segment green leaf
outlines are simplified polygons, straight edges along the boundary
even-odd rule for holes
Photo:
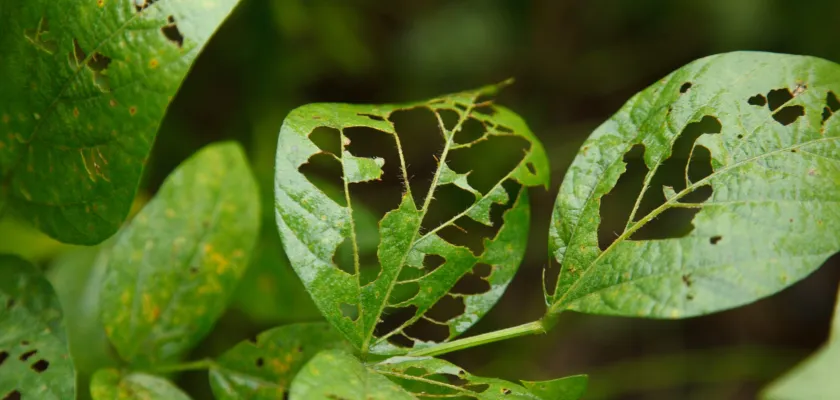
[[[233,142],[207,146],[179,166],[166,180],[160,190],[119,236],[112,251],[100,298],[103,322],[108,336],[123,359],[142,366],[178,359],[207,334],[226,307],[235,288],[244,271],[259,230],[259,197],[256,185],[241,147]]]
[[[413,396],[380,374],[369,369],[353,356],[344,352],[336,350],[328,350],[318,354],[308,362],[292,382],[289,398],[305,400],[310,399],[377,400],[414,400]]]
[[[495,93],[501,86],[489,86],[483,88],[416,103],[395,105],[310,104],[292,111],[285,120],[279,136],[275,176],[275,200],[278,229],[292,266],[324,315],[361,353],[399,354],[408,351],[391,343],[395,337],[404,337],[415,349],[435,345],[412,337],[405,330],[420,320],[444,326],[448,331],[447,341],[461,334],[481,318],[498,300],[515,274],[524,254],[530,217],[527,190],[523,187],[513,199],[501,185],[510,181],[521,186],[548,185],[549,176],[548,161],[541,145],[522,119],[511,111],[482,99]],[[380,221],[377,259],[382,271],[370,281],[360,273],[360,257],[365,253],[360,243],[367,239],[360,231],[349,188],[355,183],[377,179],[381,176],[382,159],[357,157],[350,153],[344,128],[367,127],[383,132],[381,137],[397,149],[404,188],[400,205],[386,214]],[[415,202],[399,138],[390,117],[395,111],[424,108],[434,112],[445,143],[431,187],[420,205]],[[453,152],[498,135],[524,138],[530,146],[517,165],[485,193],[477,192],[469,183],[467,173],[456,173],[446,164]],[[484,240],[484,252],[478,254],[442,239],[437,233],[442,229],[454,226],[461,217],[491,226],[490,211],[493,204],[509,205],[494,239]],[[331,153],[343,166],[345,205],[340,205],[311,182],[299,170],[314,154]],[[448,184],[454,185],[475,195],[474,203],[446,222],[421,233],[421,226],[437,188]],[[472,272],[477,264],[488,264],[492,271],[485,279],[491,288],[486,292],[474,294],[449,293],[459,279]],[[445,321],[434,320],[425,314],[446,295],[464,304],[464,313]],[[312,132],[321,127],[337,130],[340,151],[321,150],[310,137]],[[338,246],[346,240],[353,244],[355,271],[346,272],[333,263]],[[484,126],[485,134],[473,142],[459,143],[453,139],[467,120]],[[385,314],[414,309],[414,314],[396,328],[374,333]],[[428,256],[440,256],[446,261],[432,272],[422,261]],[[458,116],[450,129],[443,121],[443,113]],[[410,293],[413,286],[417,295],[400,296],[402,292]]]
[[[188,400],[191,398],[169,381],[163,378],[139,372],[131,372],[124,374],[115,369],[102,369],[95,373],[91,382],[91,391],[94,400]]]
[[[5,399],[70,399],[75,397],[75,371],[68,347],[60,303],[51,285],[34,266],[16,256],[0,255],[0,308],[0,396]]]
[[[8,1],[0,10],[0,44],[5,62],[0,63],[0,78],[3,82],[0,101],[0,187],[7,187],[8,205],[49,235],[63,242],[94,245],[115,233],[129,212],[145,162],[166,109],[199,52],[238,1],[234,0],[93,0],[81,2],[70,0]]]
[[[587,377],[577,376],[541,382],[523,382],[524,386],[500,379],[479,377],[471,374],[457,366],[446,361],[429,357],[394,357],[377,364],[372,365],[371,369],[387,376],[420,398],[433,397],[457,397],[474,398],[480,400],[509,399],[578,400],[585,391]]]
[[[618,113],[596,130],[585,143],[567,173],[556,201],[550,233],[550,249],[562,269],[554,291],[545,295],[552,315],[567,309],[590,313],[663,318],[682,318],[729,309],[774,293],[807,276],[840,248],[840,237],[835,233],[840,220],[837,204],[840,200],[840,119],[836,97],[840,92],[840,66],[818,58],[754,52],[738,52],[707,57],[686,65],[632,98]],[[603,252],[599,247],[600,205],[603,197],[615,186],[626,165],[622,157],[636,145],[644,145],[645,182],[625,230]],[[703,178],[692,178],[696,163],[688,162],[680,173],[680,187],[657,187],[651,184],[655,172],[671,155],[675,142],[690,125],[703,121],[709,128],[693,142],[689,159],[701,152],[711,154],[711,172]],[[693,229],[687,235],[656,240],[636,240],[633,235],[655,218],[665,218],[663,212],[676,209],[699,211],[692,220]],[[662,197],[661,205],[648,212],[636,213],[645,192]],[[705,200],[697,200],[703,189],[713,193]]]
[[[840,293],[839,291],[833,319],[830,336],[827,343],[811,357],[779,379],[774,382],[764,391],[762,398],[770,400],[827,399],[835,397],[840,393],[840,382],[837,378],[837,372],[840,368]]]
[[[222,400],[247,399],[251,400],[283,398],[288,390],[292,380],[305,363],[321,351],[331,349],[350,351],[351,347],[345,342],[341,334],[335,331],[327,323],[303,323],[283,326],[266,331],[257,336],[256,342],[244,341],[224,353],[210,370],[210,383],[216,398]]]

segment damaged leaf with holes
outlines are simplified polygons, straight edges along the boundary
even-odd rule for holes
[[[0,44],[5,62],[0,62],[0,180],[0,206],[11,208],[50,236],[64,242],[79,244],[95,244],[114,234],[127,216],[159,125],[168,106],[196,57],[214,32],[231,11],[237,0],[186,0],[182,1],[124,0],[54,0],[6,1],[0,9]]]
[[[15,256],[0,254],[0,274],[3,278],[0,282],[0,399],[28,399],[61,400],[75,398],[75,371],[68,347],[62,312],[57,296],[45,277],[31,264]]]
[[[549,165],[541,144],[518,115],[490,100],[504,83],[411,104],[393,105],[310,104],[294,110],[286,118],[279,134],[275,181],[276,220],[285,249],[293,267],[325,317],[362,353],[402,353],[452,339],[467,330],[495,304],[513,277],[524,254],[530,218],[527,187],[549,185]],[[376,186],[383,177],[383,168],[390,168],[401,182],[399,199],[380,221],[377,254],[362,252],[359,243],[372,238],[359,236],[353,207],[360,203],[353,190],[360,184]],[[478,189],[472,173],[492,166],[480,161],[458,171],[452,158],[474,147],[500,138],[513,138],[526,144],[524,150],[511,155],[516,163],[483,190]],[[428,181],[413,179],[406,161],[406,141],[440,141],[442,147],[427,156],[435,158],[434,176]],[[331,162],[339,172],[344,190],[339,197],[327,195],[301,171],[321,159]],[[437,207],[436,197],[441,190],[456,190],[472,199],[448,219],[427,227],[429,208]],[[406,137],[394,123],[395,114],[419,110],[433,116],[435,127],[428,137]],[[496,229],[493,235],[483,238],[479,251],[450,241],[444,233],[450,230],[466,231],[474,226]],[[397,156],[391,161],[352,146],[356,141],[375,140],[395,149]],[[480,281],[483,289],[474,293],[453,290],[464,278]],[[336,261],[342,243],[349,244],[350,266],[342,269]],[[444,333],[433,340],[420,337],[412,330],[420,326]],[[467,124],[479,127],[480,134],[463,141],[460,135]],[[440,317],[433,308],[442,302],[458,312]],[[331,135],[329,140],[315,142],[314,135],[326,129]],[[497,222],[492,217],[498,210],[505,210]],[[384,324],[393,316],[403,319]]]
[[[101,316],[107,335],[122,358],[136,365],[146,366],[178,360],[207,334],[225,309],[247,265],[247,259],[256,241],[260,220],[259,192],[242,148],[236,142],[210,144],[191,157],[169,175],[158,193],[120,234],[111,251],[100,295]]]
[[[370,369],[350,354],[339,350],[328,350],[319,353],[308,362],[294,378],[289,393],[289,399],[323,399],[368,400],[381,399],[396,400],[415,400],[414,396],[384,376]]]
[[[585,142],[566,175],[555,204],[550,233],[550,247],[560,271],[556,284],[547,283],[546,299],[552,316],[567,309],[590,313],[663,318],[682,318],[732,308],[774,293],[807,276],[840,248],[840,239],[835,231],[840,222],[840,125],[837,97],[840,92],[840,65],[813,57],[753,52],[737,52],[707,57],[686,65],[633,97],[621,110],[601,126]],[[636,191],[631,195],[610,192],[634,170]],[[668,236],[654,236],[645,229],[656,224],[674,228]],[[625,213],[616,213],[614,202],[626,204]],[[614,214],[618,222],[602,225]]]
[[[216,400],[267,400],[281,398],[287,393],[294,377],[307,361],[323,350],[352,350],[342,336],[325,323],[300,323],[275,328],[258,335],[255,341],[247,340],[240,343],[220,356],[210,370],[210,383]]]
[[[138,372],[123,373],[115,369],[103,369],[96,372],[91,381],[91,394],[93,400],[190,400],[190,397],[171,382],[161,377]]]

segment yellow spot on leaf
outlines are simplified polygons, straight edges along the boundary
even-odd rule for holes
[[[167,218],[173,218],[175,215],[175,211],[172,209],[168,208],[165,210],[165,214]]]
[[[74,108],[73,111],[73,113],[74,117],[78,118],[80,114],[80,112],[78,108]]]
[[[115,99],[110,99],[109,101],[109,105],[112,107],[116,107],[117,103]]]
[[[279,360],[275,359],[276,360],[272,360],[271,365],[272,363],[272,369],[277,373],[281,374],[286,372],[289,370],[289,366]]]
[[[130,115],[134,116],[136,114],[137,110],[138,109],[134,106],[131,106],[129,109],[129,111]]]
[[[104,7],[105,4],[105,0],[97,0],[97,4],[100,8]]]
[[[157,67],[159,64],[158,60],[156,59],[152,59],[149,64],[149,67],[153,69]]]

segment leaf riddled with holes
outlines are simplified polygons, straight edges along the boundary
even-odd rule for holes
[[[427,357],[395,357],[371,366],[370,368],[388,377],[419,398],[472,398],[480,400],[523,399],[548,400],[577,400],[585,393],[587,376],[576,376],[541,382],[522,382],[525,386],[495,378],[485,378],[472,375],[459,367],[443,360]]]
[[[840,248],[840,206],[840,102],[840,66],[818,58],[755,52],[738,52],[707,57],[684,66],[637,95],[589,137],[568,171],[555,204],[549,245],[561,268],[554,292],[545,294],[552,315],[568,309],[591,313],[666,318],[679,318],[710,313],[748,303],[781,290],[812,272]],[[637,146],[643,147],[643,164],[647,169],[638,198],[625,200],[635,204],[622,231],[611,233],[598,237],[601,203],[625,170],[624,155]],[[656,186],[653,177],[672,155],[676,141],[696,126],[704,127],[693,142],[675,186]],[[659,218],[673,224],[667,216],[670,210],[694,211],[691,230],[683,236],[643,240],[634,235]],[[659,196],[660,203],[647,209],[639,206],[646,195]],[[703,177],[696,174],[703,166],[708,172]],[[706,154],[705,167],[698,161]]]
[[[294,268],[325,317],[361,351],[397,354],[406,351],[405,346],[420,348],[434,344],[411,336],[405,330],[418,322],[434,324],[448,332],[446,340],[450,340],[470,327],[494,305],[513,277],[524,254],[530,217],[527,186],[548,185],[549,173],[548,161],[541,145],[522,119],[510,110],[483,99],[496,93],[500,86],[489,86],[480,89],[441,97],[423,102],[399,105],[310,104],[292,111],[285,120],[279,136],[275,181],[275,201],[278,228],[287,254]],[[346,129],[361,127],[378,131],[389,147],[396,148],[403,187],[400,204],[385,214],[380,222],[378,250],[375,256],[380,268],[374,279],[366,279],[360,271],[359,241],[368,239],[358,235],[350,189],[357,183],[381,178],[384,161],[381,157],[364,157],[351,154]],[[403,148],[392,115],[405,110],[425,110],[434,113],[443,147],[436,157],[438,165],[427,193],[414,199],[415,182],[407,171]],[[454,154],[497,136],[523,139],[528,145],[520,161],[485,193],[474,189],[467,172],[455,172],[447,163]],[[509,206],[494,237],[484,240],[484,250],[479,254],[443,239],[439,234],[445,228],[456,227],[461,218],[492,227],[491,210],[494,206]],[[299,169],[313,157],[326,153],[341,164],[346,203],[341,205],[316,187]],[[423,231],[421,227],[437,190],[446,185],[453,185],[475,199],[471,204],[447,221]],[[490,272],[484,279],[491,288],[485,292],[469,294],[450,292],[459,280],[480,265],[489,266]],[[426,313],[443,298],[463,303],[463,312],[445,320],[431,318]],[[355,252],[355,268],[347,272],[332,262],[337,249],[344,240],[352,241]],[[312,139],[313,132],[324,127],[337,131],[333,150],[320,149]],[[484,129],[481,137],[462,143],[456,142],[455,137],[466,123],[478,124]],[[385,314],[408,311],[408,318],[397,327],[375,332]],[[443,258],[443,264],[433,269],[423,263],[432,257]],[[518,194],[510,195],[504,186],[506,182],[520,187]],[[448,127],[442,114],[457,115],[456,120]],[[400,348],[391,341],[398,336],[405,339]],[[408,295],[398,295],[404,288]],[[480,164],[474,168],[490,168]]]
[[[145,162],[166,109],[199,52],[236,3],[236,0],[102,0],[72,1],[29,0],[6,2],[0,9],[0,81],[0,186],[9,206],[51,236],[64,242],[83,244],[98,243],[116,232],[129,212]]]
[[[840,368],[840,293],[838,293],[830,336],[827,344],[808,359],[781,378],[770,385],[765,391],[762,398],[769,400],[830,399],[836,397],[840,390],[840,382],[837,378],[837,372]]]
[[[294,378],[289,393],[289,399],[332,399],[355,400],[412,400],[416,398],[384,376],[368,368],[358,360],[348,353],[336,350],[328,350],[319,353],[308,362]]]
[[[287,392],[294,377],[307,361],[323,350],[334,349],[349,351],[353,350],[341,335],[325,323],[302,323],[284,326],[264,332],[257,336],[256,341],[243,341],[222,355],[210,370],[210,381],[215,397],[220,400],[235,400],[240,399],[259,400],[263,399],[268,400],[282,398]]]
[[[91,392],[93,400],[188,400],[191,398],[169,381],[163,378],[143,373],[136,372],[122,373],[115,369],[103,369],[96,372],[91,381]]]
[[[145,365],[176,360],[208,333],[225,308],[245,268],[259,229],[259,196],[255,181],[240,146],[232,142],[207,146],[179,166],[166,180],[158,193],[120,234],[112,250],[100,297],[101,315],[108,336],[122,358],[130,362]]]
[[[72,399],[75,395],[75,371],[68,347],[60,304],[52,287],[34,266],[16,256],[0,255],[0,307],[0,399],[36,399],[55,400]]]

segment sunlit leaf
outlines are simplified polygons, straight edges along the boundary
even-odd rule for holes
[[[75,398],[75,371],[68,347],[60,304],[54,291],[49,283],[34,266],[16,256],[0,255],[0,309],[0,395],[4,399],[30,399],[61,400]]]
[[[91,382],[91,392],[94,400],[188,400],[191,398],[169,381],[163,378],[139,372],[122,373],[115,369],[102,369],[95,373]]]
[[[550,247],[561,271],[554,292],[545,294],[552,315],[567,309],[590,313],[665,318],[683,318],[735,307],[774,293],[807,276],[840,248],[840,238],[835,231],[840,224],[840,119],[836,95],[840,94],[840,66],[818,58],[753,52],[738,52],[706,57],[681,68],[632,98],[624,107],[589,137],[568,171],[556,201],[550,233]],[[645,183],[638,198],[625,200],[634,205],[623,231],[599,233],[603,200],[625,170],[624,156],[639,144],[644,150]],[[696,212],[686,235],[677,237],[638,238],[640,231],[655,220],[676,224],[677,220],[668,211]],[[664,167],[679,176],[672,185],[657,187],[655,174]],[[678,139],[686,140],[687,159],[669,160],[676,152]],[[643,196],[659,199],[658,205],[645,210]],[[674,169],[672,161],[682,161],[682,166]]]
[[[838,297],[835,309],[829,340],[824,346],[808,359],[781,378],[771,384],[763,394],[763,398],[769,400],[830,399],[837,396],[840,391],[840,382],[836,372],[840,370],[840,292]]]
[[[282,398],[287,392],[294,377],[307,361],[323,350],[334,349],[352,350],[341,335],[325,323],[303,323],[289,325],[269,330],[258,335],[255,343],[249,340],[240,343],[220,357],[210,371],[210,381],[215,397],[220,400],[258,400],[263,399],[268,400]]]
[[[116,232],[128,213],[147,157],[166,109],[198,54],[237,2],[233,0],[107,0],[73,1],[29,0],[6,2],[0,8],[0,48],[4,52],[0,66],[0,177],[6,204],[49,235],[63,242],[86,244],[98,243]]]
[[[259,229],[259,203],[256,185],[240,146],[232,142],[207,146],[182,164],[169,176],[156,196],[149,202],[117,239],[111,254],[100,298],[101,314],[108,336],[122,358],[133,363],[145,365],[178,359],[208,333],[226,307],[238,281],[244,272]]]
[[[333,399],[356,400],[412,400],[414,397],[384,376],[369,369],[358,360],[345,352],[334,350],[328,350],[320,353],[310,360],[297,375],[292,383],[289,399]]]
[[[277,224],[287,254],[294,268],[325,317],[363,353],[403,353],[407,347],[418,348],[431,346],[434,342],[412,336],[407,330],[419,323],[434,324],[447,334],[437,341],[448,341],[467,330],[495,304],[513,277],[524,254],[530,217],[526,187],[510,195],[503,184],[511,184],[515,187],[547,185],[549,169],[546,156],[540,144],[521,118],[512,112],[485,99],[498,91],[498,85],[421,102],[401,105],[310,104],[292,111],[285,120],[279,136],[275,181]],[[399,154],[397,169],[403,184],[400,204],[380,220],[376,275],[366,276],[365,260],[374,256],[365,252],[360,243],[369,238],[360,234],[354,207],[359,203],[349,194],[354,184],[382,177],[383,159],[352,155],[347,129],[371,128],[376,136]],[[437,157],[438,167],[429,189],[423,197],[412,192],[425,182],[412,181],[406,167],[403,148],[392,119],[394,114],[406,110],[425,110],[435,116],[443,147]],[[473,189],[468,171],[455,172],[448,164],[453,155],[482,142],[502,137],[517,138],[527,144],[524,154],[513,154],[519,162],[485,193]],[[494,237],[483,240],[484,249],[479,254],[441,238],[441,231],[464,221],[492,226],[491,207],[508,207]],[[455,185],[475,200],[449,220],[425,230],[421,226],[437,191],[444,185]],[[340,164],[344,186],[340,202],[322,191],[299,170],[313,157],[325,155]],[[488,275],[482,278],[490,289],[477,293],[456,293],[451,291],[461,278],[475,273],[483,266],[489,269]],[[443,320],[430,317],[427,312],[443,298],[463,305],[463,312]],[[353,258],[349,269],[341,269],[334,261],[339,244],[350,241]],[[471,141],[459,142],[454,139],[465,123],[473,123],[482,129],[481,135]],[[317,129],[330,129],[337,133],[327,149],[319,148],[312,136]],[[406,312],[406,319],[394,327],[382,328],[383,316]],[[445,260],[441,266],[429,266],[425,260],[437,257]],[[447,127],[444,114],[453,116],[454,121]],[[493,166],[478,164],[474,168],[489,168]]]
[[[588,383],[588,377],[585,375],[577,375],[546,381],[522,381],[523,386],[532,393],[545,400],[576,400],[582,398],[586,391]]]

